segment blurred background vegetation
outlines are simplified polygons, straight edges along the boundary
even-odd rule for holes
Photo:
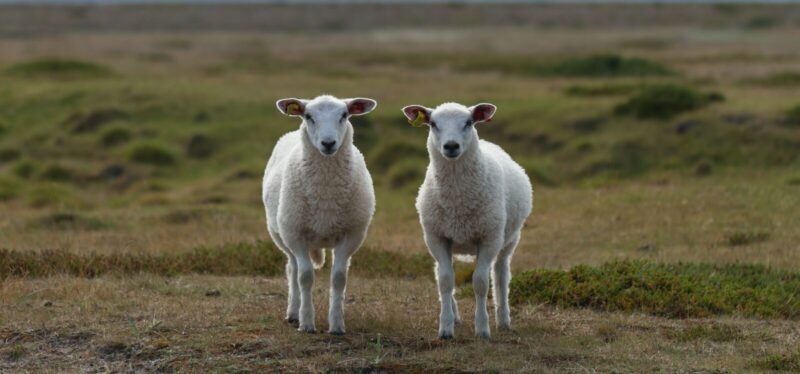
[[[412,103],[434,106],[445,101],[493,102],[500,107],[494,121],[479,127],[480,136],[503,146],[528,171],[536,190],[535,207],[521,251],[524,265],[560,266],[626,257],[766,262],[783,266],[800,264],[796,251],[800,179],[800,53],[796,41],[800,33],[800,8],[792,6],[724,5],[374,5],[363,4],[354,9],[346,5],[261,5],[5,6],[0,14],[0,227],[0,244],[14,250],[55,249],[107,252],[179,251],[195,247],[266,238],[259,186],[265,162],[278,136],[299,126],[295,119],[280,116],[272,103],[283,97],[312,97],[323,93],[376,98],[380,105],[375,113],[355,119],[356,144],[366,156],[378,193],[378,214],[367,244],[373,247],[418,253],[424,251],[412,202],[427,165],[426,130],[409,127],[398,109]]]

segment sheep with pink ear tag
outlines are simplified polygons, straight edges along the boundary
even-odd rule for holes
[[[533,195],[531,183],[524,170],[508,154],[495,144],[479,139],[477,127],[493,118],[496,108],[493,104],[480,104],[469,107],[454,103],[445,103],[433,109],[418,105],[405,106],[402,111],[412,125],[429,127],[427,144],[430,162],[416,202],[426,244],[430,253],[436,262],[436,273],[441,305],[439,338],[448,339],[454,337],[454,326],[460,319],[454,293],[453,258],[476,262],[472,282],[475,295],[475,336],[488,338],[490,334],[487,307],[490,272],[492,278],[497,327],[501,329],[511,329],[508,293],[510,278],[510,262],[520,238],[523,224],[532,211]]]
[[[351,116],[363,115],[373,110],[377,104],[374,100],[364,98],[340,99],[326,95],[310,100],[289,98],[277,101],[277,107],[283,114],[300,118],[300,128],[281,137],[274,148],[265,170],[262,195],[266,211],[268,232],[276,244],[287,256],[286,272],[289,290],[286,321],[298,324],[299,331],[314,332],[315,326],[312,290],[315,269],[324,265],[324,248],[331,248],[333,255],[330,283],[329,331],[332,335],[345,333],[343,302],[350,259],[363,243],[375,209],[375,200],[372,180],[362,155],[353,143],[353,127],[349,120]]]

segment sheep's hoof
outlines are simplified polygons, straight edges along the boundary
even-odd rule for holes
[[[328,332],[330,333],[328,334],[336,336],[341,336],[345,335],[345,332],[342,330],[332,330]]]
[[[455,326],[456,325],[460,325],[462,322],[461,318],[460,317],[456,317],[454,321]]]
[[[299,325],[299,319],[296,317],[287,317],[285,320],[288,324],[293,325],[296,327]]]
[[[498,326],[498,330],[508,332],[512,332],[513,330],[510,324],[499,324]]]
[[[450,340],[454,337],[452,333],[442,333],[439,335],[439,339],[442,340]]]
[[[488,332],[476,332],[475,337],[481,339],[489,339],[490,337],[490,333]]]
[[[312,326],[306,326],[304,327],[302,326],[298,328],[299,333],[300,332],[303,332],[312,334],[316,332],[314,327]]]

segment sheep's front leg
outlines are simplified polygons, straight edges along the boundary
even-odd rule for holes
[[[299,313],[301,297],[299,288],[298,277],[298,266],[295,256],[287,253],[287,258],[286,272],[288,284],[288,302],[286,320],[288,323],[295,324],[299,323]]]
[[[297,264],[297,279],[300,290],[299,331],[304,332],[315,332],[315,324],[313,300],[312,290],[314,281],[314,270],[308,249],[304,248],[294,252]]]
[[[453,293],[454,289],[454,275],[450,245],[449,241],[441,237],[430,235],[426,235],[425,240],[430,252],[436,261],[436,276],[439,292],[441,306],[439,328],[439,335],[440,339],[451,339],[454,335],[455,316],[454,299]]]
[[[335,335],[340,335],[345,333],[344,315],[344,308],[343,303],[345,296],[348,271],[351,257],[359,248],[363,242],[367,232],[349,233],[344,239],[334,250],[333,256],[333,263],[330,278],[330,299],[328,319],[329,321],[329,333]]]
[[[475,336],[486,338],[490,337],[489,318],[487,308],[487,302],[489,287],[489,275],[492,264],[499,250],[500,245],[495,245],[495,241],[491,241],[483,245],[479,246],[477,255],[476,266],[473,275],[472,283],[475,296]]]

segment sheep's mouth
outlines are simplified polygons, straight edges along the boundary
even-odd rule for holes
[[[460,157],[461,153],[460,151],[443,151],[442,154],[445,158],[449,159],[454,160],[458,159]]]
[[[322,155],[327,156],[332,156],[338,151],[338,147],[337,149],[321,149],[320,152]]]

